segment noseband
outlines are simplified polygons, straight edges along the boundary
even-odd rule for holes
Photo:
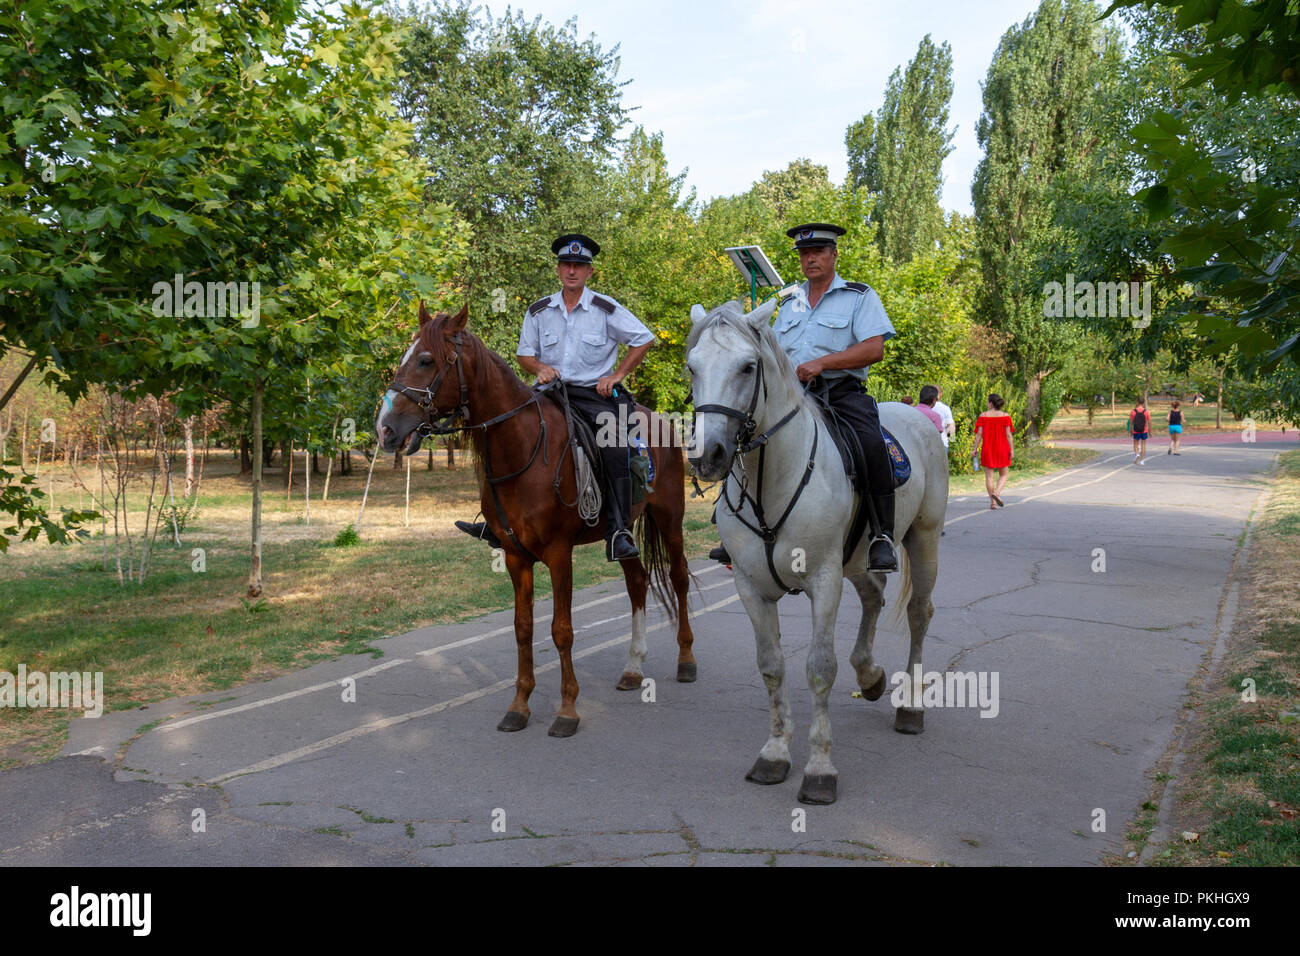
[[[455,349],[429,386],[419,389],[397,384],[396,377],[388,389],[401,394],[419,406],[429,419],[418,427],[421,436],[450,434],[463,429],[452,425],[459,418],[467,422],[469,416],[467,383],[464,375],[462,357],[463,343],[461,331],[452,336]],[[460,390],[460,402],[440,419],[435,420],[436,409],[435,396],[444,377],[454,365],[457,371]]]
[[[767,399],[767,384],[764,377],[764,366],[761,354],[762,341],[759,331],[750,327],[760,351],[756,361],[757,369],[754,388],[747,409],[743,411],[726,405],[714,404],[695,405],[692,413],[718,413],[736,419],[742,423],[734,438],[736,445],[728,468],[733,467],[737,458],[765,445],[771,436],[793,418],[800,409],[797,405],[771,428],[756,437],[753,435],[758,425],[753,416],[756,409],[760,390]]]

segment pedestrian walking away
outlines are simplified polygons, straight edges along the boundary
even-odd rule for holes
[[[1003,410],[1004,398],[995,393],[988,396],[986,412],[980,415],[976,422],[974,455],[978,456],[985,474],[986,487],[990,500],[990,511],[1005,506],[1000,496],[1007,479],[1010,465],[1014,458],[1014,449],[1012,439],[1014,424],[1010,415]]]
[[[1168,428],[1170,439],[1170,446],[1167,450],[1167,454],[1180,455],[1179,451],[1182,429],[1182,414],[1179,401],[1174,401],[1168,414]]]
[[[932,404],[933,409],[940,417],[943,424],[942,435],[945,447],[949,446],[950,438],[955,436],[956,430],[956,424],[951,408],[940,400],[942,395],[942,386],[933,386],[936,391],[936,399]]]
[[[1146,451],[1146,444],[1149,437],[1150,425],[1150,415],[1146,408],[1143,400],[1139,399],[1130,414],[1127,429],[1131,433],[1133,441],[1134,462],[1141,465],[1145,465]]]
[[[945,448],[947,448],[947,438],[943,420],[939,413],[935,410],[934,406],[938,396],[938,389],[932,385],[927,385],[921,389],[919,402],[915,407],[924,414],[936,427],[944,441]]]

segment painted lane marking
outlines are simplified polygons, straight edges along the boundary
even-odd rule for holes
[[[343,680],[367,677],[404,663],[408,663],[411,659],[397,658],[347,676],[213,712],[192,716],[162,725],[156,729],[166,733],[194,724],[267,706],[316,692],[338,688]],[[515,630],[512,624],[448,644],[418,652],[416,656],[425,656],[464,646]],[[627,598],[624,591],[571,608],[574,613],[620,597]],[[718,570],[722,565],[715,565],[696,573],[700,575]],[[552,614],[535,619],[535,624],[549,620]],[[721,585],[714,585],[706,588],[697,588],[702,592]],[[631,616],[628,611],[623,617]]]
[[[423,709],[371,722],[313,743],[207,780],[208,784],[221,784],[234,778],[277,768],[305,757],[331,749],[358,738],[423,717],[443,712],[500,691],[514,687],[516,679],[511,677]],[[574,653],[570,656],[574,661],[629,641],[631,637],[631,631],[620,636]],[[739,600],[739,595],[734,595],[701,609],[700,614],[708,613]],[[534,669],[537,675],[560,667],[561,661],[557,659]],[[666,619],[646,628],[647,633],[666,627],[671,622]]]
[[[1008,508],[1041,498],[1087,486],[1104,480],[1128,468],[1133,467],[1133,462],[1127,464],[1091,480],[1030,496],[1009,503],[1004,507]],[[950,519],[943,524],[945,528],[952,524],[987,513],[987,510],[980,510]],[[1127,454],[1113,457],[1126,457]]]

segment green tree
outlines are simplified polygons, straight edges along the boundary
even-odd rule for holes
[[[883,254],[903,263],[918,253],[934,249],[944,222],[940,205],[943,161],[951,152],[953,132],[947,126],[952,89],[952,55],[948,43],[936,46],[927,34],[904,72],[896,68],[888,80],[884,102],[873,120],[870,114],[849,127],[845,135],[851,183],[880,195],[871,215],[878,228],[877,237]]]
[[[1132,130],[1135,153],[1141,164],[1143,188],[1135,193],[1164,237],[1158,249],[1178,266],[1174,277],[1190,284],[1187,294],[1172,305],[1169,316],[1195,332],[1199,351],[1232,368],[1243,379],[1258,379],[1262,393],[1292,414],[1300,413],[1300,198],[1300,14],[1289,0],[1262,0],[1253,4],[1162,2],[1149,4],[1145,15],[1129,16],[1155,47],[1154,64],[1168,79],[1163,97],[1141,101],[1141,120]],[[1120,0],[1106,12],[1138,5]]]
[[[1096,144],[1097,134],[1090,120],[1089,100],[1107,82],[1101,30],[1094,21],[1097,11],[1087,0],[1043,0],[1036,12],[1003,36],[989,69],[983,92],[984,109],[975,131],[985,154],[975,173],[971,194],[978,222],[977,243],[985,277],[978,309],[986,324],[1007,335],[1017,379],[1025,389],[1029,436],[1034,438],[1045,423],[1041,399],[1044,381],[1067,361],[1070,352],[1082,343],[1078,327],[1044,315],[1044,283],[1066,279],[1050,273],[1050,252],[1061,239],[1052,193],[1053,180],[1082,161]]]
[[[603,50],[594,38],[578,39],[574,19],[559,27],[509,11],[499,19],[463,2],[422,8],[413,4],[401,13],[407,32],[397,104],[400,115],[415,126],[413,151],[429,168],[426,195],[432,200],[450,204],[473,232],[461,278],[476,330],[497,352],[513,357],[524,307],[537,298],[555,291],[554,260],[548,249],[556,234],[581,230],[604,244],[610,215],[600,188],[601,175],[612,167],[627,113],[621,103],[617,50]]]

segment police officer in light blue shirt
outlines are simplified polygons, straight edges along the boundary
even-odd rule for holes
[[[880,528],[868,547],[869,570],[886,572],[898,570],[893,538],[894,527],[893,469],[882,435],[875,400],[863,390],[868,366],[883,359],[884,342],[897,335],[875,291],[863,283],[846,281],[834,270],[838,255],[836,242],[847,230],[828,223],[807,223],[786,231],[794,241],[805,279],[783,303],[773,328],[781,345],[794,364],[799,379],[820,396],[858,433],[866,461],[867,481]],[[725,549],[715,549],[710,555],[728,562]]]
[[[601,250],[597,243],[583,234],[568,234],[558,237],[552,245],[562,290],[530,304],[525,314],[516,354],[521,367],[543,385],[557,379],[564,382],[571,406],[599,432],[599,416],[607,412],[619,418],[619,405],[626,405],[625,420],[630,420],[635,404],[619,383],[637,367],[655,340],[653,334],[631,312],[610,297],[593,293],[586,285],[594,271],[593,258]],[[614,447],[600,448],[605,500],[607,556],[609,561],[624,561],[640,556],[628,528],[631,506],[631,479],[626,442]],[[486,524],[455,523],[470,535],[493,542]],[[629,347],[624,359],[615,366],[620,343]]]

